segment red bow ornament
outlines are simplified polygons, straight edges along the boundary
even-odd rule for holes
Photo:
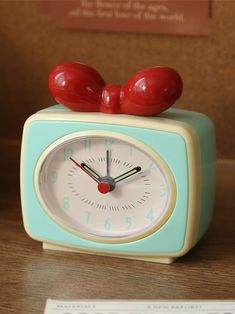
[[[123,85],[111,84],[106,84],[100,74],[94,68],[78,62],[67,62],[55,66],[50,73],[49,78],[49,88],[52,95],[56,101],[76,111],[92,111],[96,112],[100,111],[106,113],[120,113],[142,115],[155,115],[160,113],[168,108],[181,96],[183,85],[180,75],[172,68],[160,66],[150,67],[139,71],[129,78],[127,82]]]

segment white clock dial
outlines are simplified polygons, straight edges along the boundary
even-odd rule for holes
[[[35,182],[38,195],[44,208],[55,221],[71,232],[95,241],[127,242],[144,236],[158,229],[164,224],[171,214],[175,203],[175,186],[173,177],[167,165],[158,155],[145,145],[138,141],[128,137],[114,134],[96,135],[91,132],[89,136],[81,133],[66,137],[57,142],[43,154],[39,161],[35,177]]]

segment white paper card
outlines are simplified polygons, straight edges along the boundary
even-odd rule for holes
[[[114,300],[93,300],[71,301],[53,300],[49,299],[46,303],[44,314],[235,314],[235,301],[185,301],[171,300],[167,301],[143,300],[120,300],[122,301]]]

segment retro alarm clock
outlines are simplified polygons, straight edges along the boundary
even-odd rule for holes
[[[172,263],[174,259],[187,253],[199,240],[205,232],[212,217],[215,180],[215,141],[213,124],[204,114],[178,109],[168,108],[180,97],[182,90],[182,79],[176,71],[170,68],[158,66],[142,70],[133,75],[124,85],[106,84],[98,72],[85,64],[74,62],[67,62],[54,67],[49,76],[49,88],[54,98],[59,104],[40,111],[29,117],[24,126],[21,159],[21,195],[24,225],[27,232],[33,239],[41,241],[44,249],[73,251],[165,263]]]

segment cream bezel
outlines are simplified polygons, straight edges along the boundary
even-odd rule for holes
[[[170,115],[166,111],[161,117],[149,117],[125,115],[114,115],[99,113],[91,113],[75,112],[68,110],[61,110],[50,109],[36,113],[28,118],[24,126],[21,156],[21,196],[23,219],[25,229],[31,238],[52,245],[64,247],[64,249],[86,252],[90,254],[97,254],[117,256],[121,256],[129,258],[149,258],[168,257],[173,258],[181,256],[185,254],[194,246],[197,241],[197,234],[200,216],[201,186],[201,179],[200,170],[201,164],[199,139],[194,129],[188,124],[184,122],[172,119]],[[186,144],[188,167],[189,193],[188,198],[188,213],[184,244],[182,248],[176,252],[161,252],[151,253],[131,252],[115,251],[111,252],[106,250],[79,247],[71,244],[62,244],[59,242],[33,236],[28,225],[24,196],[24,184],[23,180],[24,168],[24,150],[27,144],[27,127],[35,121],[56,121],[79,122],[105,124],[118,125],[156,130],[175,133],[181,136],[184,140]]]
[[[98,130],[91,130],[87,131],[81,131],[72,133],[68,135],[62,137],[58,139],[46,148],[41,155],[38,160],[37,164],[35,168],[34,177],[34,185],[37,196],[42,207],[52,220],[66,230],[71,233],[82,238],[92,241],[104,243],[125,243],[135,241],[145,237],[155,232],[164,225],[171,215],[175,206],[176,198],[176,186],[174,178],[172,173],[169,167],[159,154],[149,146],[142,142],[128,135],[120,133],[110,131]],[[80,232],[68,227],[59,220],[55,218],[52,212],[48,207],[45,202],[40,190],[40,186],[39,182],[40,176],[40,172],[48,156],[58,147],[68,143],[74,140],[89,138],[94,138],[97,137],[102,137],[116,139],[129,143],[144,152],[151,157],[160,166],[167,178],[168,183],[170,187],[171,193],[171,198],[167,209],[164,215],[160,221],[153,226],[146,230],[135,235],[117,238],[112,238],[95,236]]]

